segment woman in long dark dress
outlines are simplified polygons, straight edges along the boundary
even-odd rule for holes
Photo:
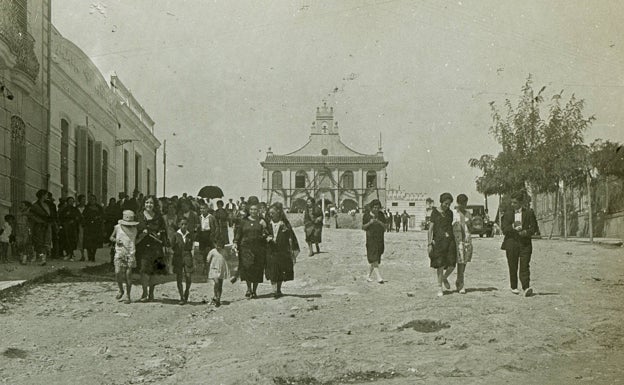
[[[449,208],[453,201],[453,196],[449,193],[443,193],[440,197],[440,208],[436,207],[432,210],[430,226],[428,232],[428,250],[430,261],[430,267],[436,269],[438,284],[438,297],[443,296],[444,289],[450,290],[450,285],[448,278],[455,268],[456,262],[456,246],[453,231],[453,213]]]
[[[266,257],[266,249],[267,225],[265,221],[259,217],[259,210],[258,205],[254,204],[249,206],[249,216],[241,220],[236,232],[234,242],[234,249],[238,254],[238,275],[242,281],[246,281],[247,287],[247,291],[245,295],[248,298],[257,298],[257,288],[258,284],[263,282],[263,276]]]
[[[64,206],[59,212],[60,232],[60,237],[64,246],[65,260],[74,261],[74,251],[76,250],[78,243],[79,227],[81,219],[81,215],[79,211],[75,206],[75,201],[73,197],[68,197]]]
[[[308,197],[306,201],[306,208],[304,212],[304,225],[306,240],[309,250],[309,256],[313,256],[314,252],[311,245],[314,244],[316,248],[316,253],[320,253],[320,249],[319,245],[322,239],[323,215],[322,209],[316,205],[314,198]]]
[[[165,256],[165,252],[170,246],[167,234],[165,221],[158,208],[156,197],[150,195],[145,200],[143,210],[140,210],[137,217],[138,221],[137,230],[138,234],[136,252],[137,265],[140,269],[142,285],[142,294],[139,302],[147,302],[154,299],[154,291],[155,285],[159,283],[157,277],[167,275],[168,269]]]
[[[271,219],[267,228],[267,242],[268,240],[265,274],[266,278],[271,281],[274,299],[282,296],[281,288],[284,281],[289,281],[294,279],[294,266],[299,250],[297,239],[281,208],[281,204],[272,204],[269,210],[269,215]]]
[[[95,256],[98,248],[102,247],[103,239],[103,228],[104,212],[102,207],[97,203],[96,196],[90,193],[87,205],[82,215],[83,219],[82,221],[84,229],[84,247],[87,251],[88,261],[95,262]]]
[[[386,218],[381,208],[381,204],[379,200],[375,199],[369,203],[370,210],[366,210],[363,216],[362,229],[366,231],[366,243],[367,259],[370,266],[369,273],[367,279],[369,282],[373,282],[373,274],[374,272],[378,283],[382,284],[384,281],[379,271],[379,265],[381,261],[381,257],[385,250],[384,238],[386,230]]]

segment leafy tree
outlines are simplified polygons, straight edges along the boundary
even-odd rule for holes
[[[484,175],[477,179],[477,191],[482,192],[504,194],[520,189],[538,192],[552,192],[558,190],[558,183],[561,179],[570,185],[580,185],[587,171],[589,155],[587,147],[583,145],[584,134],[595,118],[591,116],[586,119],[583,115],[584,101],[578,99],[573,95],[563,106],[561,102],[563,91],[552,97],[546,121],[540,116],[540,108],[544,101],[545,85],[536,93],[532,87],[532,79],[530,75],[523,86],[518,104],[515,108],[509,99],[504,100],[505,114],[501,113],[493,101],[490,104],[493,122],[490,132],[502,147],[502,151],[493,160],[490,155],[485,155],[478,159],[471,159],[468,165],[481,169]]]
[[[591,164],[597,169],[599,174],[607,176],[616,176],[624,180],[624,146],[619,143],[606,140],[597,139],[590,145],[591,153]]]

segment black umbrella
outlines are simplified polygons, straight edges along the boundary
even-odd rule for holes
[[[224,197],[224,195],[221,189],[217,186],[205,186],[198,191],[198,196],[207,199],[220,198]]]

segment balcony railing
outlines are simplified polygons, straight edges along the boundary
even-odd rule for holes
[[[34,82],[37,78],[40,66],[34,51],[34,38],[26,32],[24,26],[20,25],[20,20],[23,19],[23,9],[13,1],[4,0],[0,0],[0,39],[6,43],[9,48],[16,56],[16,63],[15,68],[20,70],[27,74],[30,79]]]

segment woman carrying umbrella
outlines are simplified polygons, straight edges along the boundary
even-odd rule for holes
[[[257,288],[258,284],[263,282],[263,277],[266,255],[266,238],[268,234],[266,222],[259,217],[259,209],[257,204],[253,204],[249,206],[249,217],[241,220],[236,232],[234,239],[234,251],[239,255],[238,275],[242,281],[246,281],[247,287],[247,291],[245,295],[248,298],[257,298]]]

